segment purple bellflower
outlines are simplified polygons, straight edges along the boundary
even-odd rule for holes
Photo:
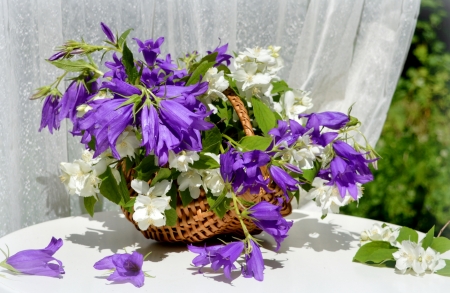
[[[133,252],[132,254],[115,254],[104,258],[100,260],[94,264],[94,268],[98,270],[102,270],[106,269],[115,271],[109,276],[108,276],[107,280],[117,282],[128,282],[132,283],[135,287],[142,287],[144,284],[144,279],[145,275],[142,269],[143,262],[144,258],[141,254],[137,252]]]
[[[242,275],[246,278],[250,278],[252,277],[259,281],[263,281],[263,272],[265,268],[264,263],[260,249],[258,245],[251,239],[249,241],[250,249],[250,253],[245,255],[245,260],[246,264],[241,268]]]
[[[259,194],[261,187],[267,192],[273,192],[268,188],[269,178],[264,179],[260,167],[264,166],[271,160],[268,154],[258,150],[247,152],[237,152],[234,148],[230,148],[226,153],[220,156],[221,174],[225,182],[231,183],[233,189],[236,194],[243,194],[248,191],[253,194]]]
[[[194,258],[193,263],[196,267],[203,267],[207,265],[211,264],[211,268],[216,271],[223,267],[224,273],[227,278],[231,280],[231,270],[235,270],[237,268],[234,264],[241,254],[244,249],[244,242],[240,241],[236,242],[233,242],[226,245],[219,245],[208,247],[197,247],[192,245],[188,245],[188,249],[192,252],[200,254]]]
[[[142,53],[146,62],[148,66],[153,66],[155,63],[157,57],[160,53],[160,47],[164,41],[164,37],[160,37],[155,41],[152,39],[147,40],[143,42],[140,40],[136,38],[134,38],[139,47],[138,51]]]
[[[286,171],[281,168],[273,165],[269,167],[269,172],[272,178],[277,185],[282,189],[284,194],[287,198],[289,197],[287,191],[294,191],[298,190],[298,186],[300,183],[289,175]]]
[[[229,66],[231,62],[230,59],[233,57],[230,55],[226,54],[226,52],[228,48],[228,44],[225,44],[225,45],[218,47],[213,51],[207,51],[208,54],[212,54],[216,52],[218,53],[216,57],[216,64],[214,64],[215,67],[219,66],[222,62],[224,62]]]
[[[281,206],[274,205],[270,203],[265,201],[261,201],[250,208],[248,210],[249,215],[252,219],[256,226],[270,235],[274,238],[277,244],[276,252],[278,251],[281,244],[288,235],[288,230],[292,227],[293,223],[292,221],[288,221],[280,214]]]
[[[107,25],[102,22],[100,23],[101,27],[101,28],[105,34],[108,39],[113,43],[115,43],[115,37],[111,30]]]
[[[6,255],[6,259],[0,263],[0,266],[17,273],[53,277],[60,277],[60,275],[65,273],[64,271],[62,262],[52,256],[56,253],[56,252],[63,244],[62,239],[56,239],[53,236],[48,246],[43,249],[33,249],[21,251],[11,256]]]
[[[42,113],[41,122],[39,130],[40,132],[43,128],[47,127],[50,133],[53,134],[53,130],[59,130],[60,126],[59,112],[61,107],[61,106],[59,102],[59,97],[52,95],[50,95],[46,97],[42,110]]]

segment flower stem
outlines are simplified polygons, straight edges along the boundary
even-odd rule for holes
[[[239,210],[237,197],[236,196],[234,192],[232,192],[232,197],[235,210],[235,214],[236,213],[238,218],[240,222],[244,233],[246,237],[246,239],[249,235],[248,229],[247,228],[243,221],[240,210]]]
[[[223,137],[229,141],[234,147],[240,147],[240,144],[238,143],[233,139],[227,135],[226,134],[222,133],[222,137]]]

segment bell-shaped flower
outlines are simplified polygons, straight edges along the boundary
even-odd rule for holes
[[[59,114],[61,107],[58,96],[50,95],[45,98],[45,99],[42,111],[41,121],[39,131],[46,127],[47,127],[50,133],[53,134],[53,130],[59,130],[60,126],[60,121]]]
[[[144,284],[145,273],[142,271],[142,267],[144,259],[142,255],[136,251],[131,254],[115,254],[104,258],[98,261],[94,264],[94,268],[98,270],[113,270],[112,274],[108,276],[107,280],[116,282],[120,283],[127,282],[133,283],[132,284],[137,287],[142,287]]]
[[[288,235],[288,230],[292,227],[293,223],[292,221],[287,221],[281,214],[281,206],[277,206],[267,202],[262,201],[248,209],[248,213],[251,218],[257,227],[264,231],[270,235],[274,238],[277,244],[276,250],[278,251],[281,244]]]
[[[248,245],[251,246],[247,249],[251,252],[246,253],[245,258],[245,265],[241,268],[242,274],[245,278],[254,278],[259,281],[263,281],[264,277],[263,272],[265,268],[264,265],[264,261],[262,257],[262,254],[258,245],[251,238]]]
[[[10,257],[2,251],[5,255],[6,259],[1,262],[0,266],[5,268],[13,272],[34,275],[54,277],[60,277],[60,275],[65,273],[63,267],[63,265],[61,261],[53,257],[56,252],[63,244],[62,239],[57,239],[53,236],[48,246],[42,249],[31,249],[18,252]]]
[[[269,167],[269,172],[271,176],[271,177],[278,186],[282,189],[285,196],[287,197],[289,196],[287,192],[288,191],[294,191],[298,190],[298,186],[300,183],[289,175],[286,171],[281,168],[273,165]]]
[[[146,62],[148,66],[153,66],[155,63],[157,56],[161,53],[160,51],[160,47],[164,41],[164,37],[160,37],[155,41],[152,39],[147,40],[143,42],[140,40],[136,38],[134,38],[139,47],[138,51],[142,53]]]

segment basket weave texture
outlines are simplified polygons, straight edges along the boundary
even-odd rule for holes
[[[136,222],[132,219],[133,214],[122,208],[122,210],[127,219],[135,225],[136,229],[140,231],[146,238],[164,242],[173,242],[194,243],[203,241],[207,239],[226,234],[233,236],[240,237],[244,236],[240,222],[233,208],[226,212],[225,216],[221,219],[212,211],[209,210],[209,205],[204,190],[201,189],[199,198],[195,199],[187,206],[183,206],[179,195],[176,210],[178,218],[176,226],[166,226],[156,227],[152,225],[145,231],[141,231]],[[262,188],[259,194],[250,194],[248,191],[244,194],[239,196],[248,201],[256,203],[266,201],[276,205],[281,205],[281,212],[282,216],[286,216],[290,214],[292,210],[291,202],[286,199],[282,190],[272,181],[268,187],[274,192],[266,193]],[[240,99],[232,90],[228,89],[224,93],[228,98],[236,112],[243,127],[246,136],[253,136],[254,134],[250,119],[245,107]],[[134,178],[133,175],[134,171],[132,170],[124,174],[126,179],[130,197],[136,197],[137,193],[131,187],[131,182]],[[262,231],[250,220],[244,218],[244,222],[250,234],[257,234]],[[268,177],[267,169],[263,166],[262,171],[263,175]]]

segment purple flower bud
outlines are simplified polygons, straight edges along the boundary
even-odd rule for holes
[[[98,270],[102,270],[106,269],[115,271],[107,278],[107,280],[117,282],[128,282],[132,283],[135,287],[142,287],[144,284],[144,274],[142,270],[143,261],[143,257],[139,252],[134,252],[131,254],[116,254],[109,256],[105,257],[94,264],[94,268]]]
[[[100,24],[103,31],[109,40],[113,43],[117,42],[115,41],[115,37],[111,30],[107,25],[102,22]]]
[[[59,112],[61,108],[61,105],[58,97],[51,95],[50,95],[46,97],[42,110],[41,121],[39,130],[40,132],[43,128],[48,127],[49,132],[53,135],[53,130],[59,130],[60,126],[60,122],[61,120],[59,117]]]
[[[60,275],[65,273],[63,267],[62,262],[53,257],[53,255],[63,244],[62,239],[56,239],[53,236],[48,246],[43,249],[33,249],[21,251],[9,257],[0,264],[2,266],[6,268],[17,272],[25,274],[55,277],[59,277]]]
[[[298,190],[298,186],[299,182],[293,178],[285,171],[281,168],[277,166],[276,166],[271,165],[269,169],[269,172],[272,178],[277,185],[283,190],[284,194],[284,195],[288,197],[287,191],[293,191]]]
[[[50,61],[54,61],[59,59],[63,57],[63,55],[64,57],[66,53],[62,51],[58,52],[52,55],[48,60]]]

